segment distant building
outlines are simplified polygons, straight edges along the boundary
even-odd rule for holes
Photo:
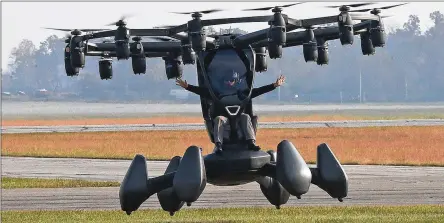
[[[170,95],[176,97],[176,99],[188,99],[189,95],[190,92],[186,90],[182,89],[173,89],[170,91]]]

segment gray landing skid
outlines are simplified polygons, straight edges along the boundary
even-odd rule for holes
[[[151,196],[156,194],[163,210],[167,211],[172,215],[181,209],[185,202],[189,206],[199,198],[205,188],[207,182],[214,185],[225,186],[238,185],[253,182],[257,182],[260,186],[261,191],[270,203],[278,208],[287,202],[291,194],[299,199],[303,194],[307,193],[311,184],[315,184],[334,198],[340,201],[347,196],[348,188],[348,178],[340,164],[326,143],[317,146],[317,167],[309,168],[305,161],[291,142],[284,140],[277,147],[277,151],[249,151],[245,145],[231,145],[224,147],[222,154],[212,153],[202,157],[201,149],[195,146],[190,146],[186,151],[183,157],[177,156],[172,158],[166,170],[164,175],[148,179],[146,160],[142,155],[136,155],[131,164],[120,187],[119,195],[122,210],[129,214],[138,209],[143,202]]]

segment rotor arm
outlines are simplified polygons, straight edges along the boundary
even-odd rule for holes
[[[315,37],[319,38],[320,37],[325,39],[326,41],[331,40],[339,39],[339,28],[337,27],[328,27],[324,28],[318,29],[313,30]],[[305,35],[305,31],[297,31],[299,32],[295,32],[287,33],[287,42],[285,46],[282,47],[286,48],[284,47],[289,47],[301,45],[304,43]],[[354,33],[356,35],[357,35],[367,28],[371,22],[372,21],[363,21],[363,22],[353,25]],[[253,47],[256,47],[267,46],[267,41],[260,41],[253,45]]]
[[[267,22],[269,21],[274,17],[270,16],[254,16],[252,17],[245,17],[231,18],[211,19],[205,20],[201,20],[202,27],[203,26],[208,26],[219,25],[236,23],[240,23],[259,22]]]
[[[170,29],[129,29],[130,35],[133,36],[168,36],[172,33],[170,33]]]
[[[145,52],[165,52],[180,51],[181,43],[179,42],[142,42],[143,47]],[[88,43],[88,49],[92,51],[115,51],[116,47],[114,43]]]
[[[353,21],[354,20],[372,20],[379,21],[381,20],[380,16],[369,14],[354,14],[350,13],[350,15]]]
[[[93,33],[87,35],[85,36],[89,39],[95,39],[100,38],[111,37],[115,36],[115,32],[117,31],[113,30],[108,30],[110,31],[105,31]]]
[[[114,51],[89,51],[84,54],[87,56],[104,56],[105,52],[106,52],[106,55],[110,57],[115,57],[117,56],[115,51]],[[149,58],[158,58],[165,57],[169,55],[167,52],[144,52],[145,56]],[[132,56],[131,54],[130,56]]]
[[[267,42],[267,34],[269,29],[267,28],[262,30],[261,30],[246,34],[239,36],[235,39],[234,40],[234,44],[236,47],[247,46],[247,45],[261,41],[263,41]]]

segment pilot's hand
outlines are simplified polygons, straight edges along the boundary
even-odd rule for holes
[[[181,87],[186,89],[187,87],[188,89],[188,85],[186,81],[187,80],[183,81],[181,78],[177,78],[176,81],[176,85],[180,86]]]
[[[280,75],[278,79],[277,79],[275,83],[273,83],[274,87],[278,87],[282,85],[285,81],[285,77],[282,75]]]

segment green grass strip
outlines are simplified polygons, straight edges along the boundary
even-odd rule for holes
[[[3,222],[32,222],[37,223],[52,222],[88,222],[92,223],[101,222],[203,222],[273,222],[271,223],[284,222],[364,222],[369,223],[376,222],[444,222],[444,205],[419,205],[417,206],[356,206],[334,207],[284,207],[279,210],[272,208],[225,208],[203,209],[186,209],[186,207],[178,212],[171,218],[167,212],[160,210],[139,210],[128,216],[122,211],[2,211]]]
[[[120,186],[120,182],[100,181],[93,181],[73,179],[74,180],[68,179],[52,179],[30,178],[22,178],[2,177],[1,181],[1,185],[2,189],[28,188],[64,188],[87,187],[113,187]]]

